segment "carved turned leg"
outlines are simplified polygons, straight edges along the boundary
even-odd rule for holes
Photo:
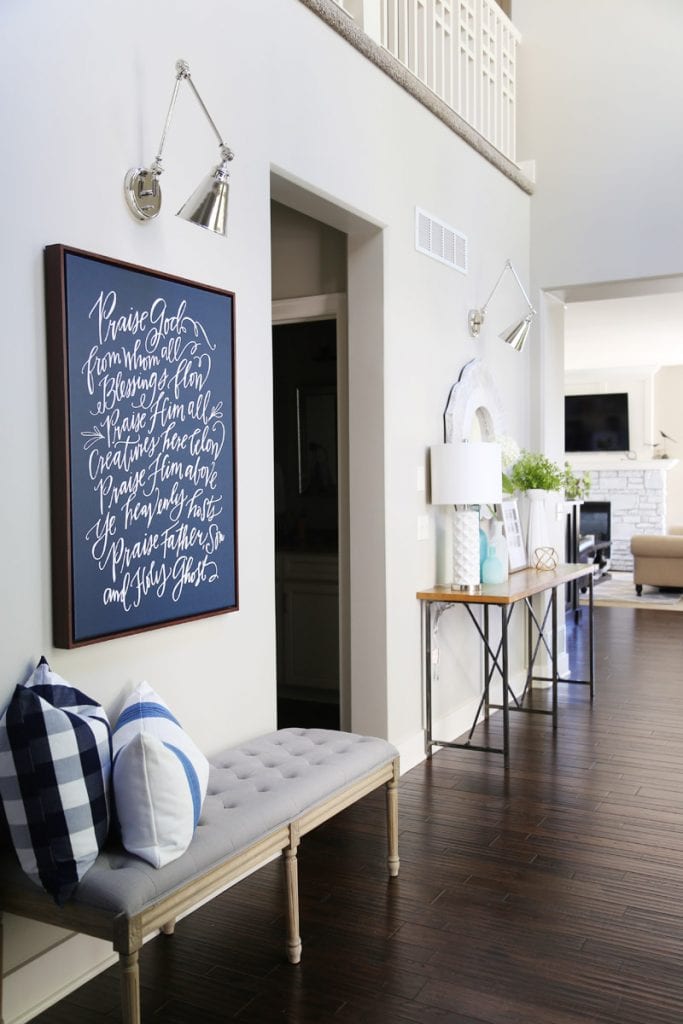
[[[173,935],[175,930],[176,922],[175,918],[161,926],[161,932],[165,935]]]
[[[128,954],[121,953],[119,957],[121,990],[122,1018],[123,1024],[140,1024],[140,993],[138,951]]]
[[[386,785],[387,828],[388,848],[388,866],[390,878],[398,876],[400,863],[398,851],[398,792],[399,762],[397,758],[393,764],[394,772],[393,778]]]
[[[297,849],[300,841],[298,823],[293,823],[290,827],[290,845],[283,851],[288,910],[287,933],[287,954],[289,962],[293,964],[299,963],[301,959],[302,945],[299,930],[298,872],[297,855]]]

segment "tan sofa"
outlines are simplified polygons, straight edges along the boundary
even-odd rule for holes
[[[637,594],[641,595],[643,585],[647,584],[663,588],[683,588],[683,525],[669,527],[667,535],[634,535],[631,540],[631,550],[634,561],[634,582]]]

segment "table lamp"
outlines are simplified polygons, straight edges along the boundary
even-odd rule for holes
[[[431,446],[431,504],[454,505],[452,553],[452,589],[474,593],[480,589],[479,505],[499,503],[502,499],[502,469],[500,444],[490,442],[470,442],[464,441]]]

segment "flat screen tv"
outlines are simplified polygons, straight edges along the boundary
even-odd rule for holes
[[[614,451],[624,452],[630,449],[629,436],[628,393],[611,393],[607,394],[565,395],[565,451],[570,452],[601,452]]]

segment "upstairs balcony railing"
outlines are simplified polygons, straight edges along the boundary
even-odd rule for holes
[[[507,158],[515,163],[516,113],[516,77],[517,47],[521,37],[519,32],[494,0],[335,0],[336,5],[352,17],[360,28],[402,63],[410,72]]]

